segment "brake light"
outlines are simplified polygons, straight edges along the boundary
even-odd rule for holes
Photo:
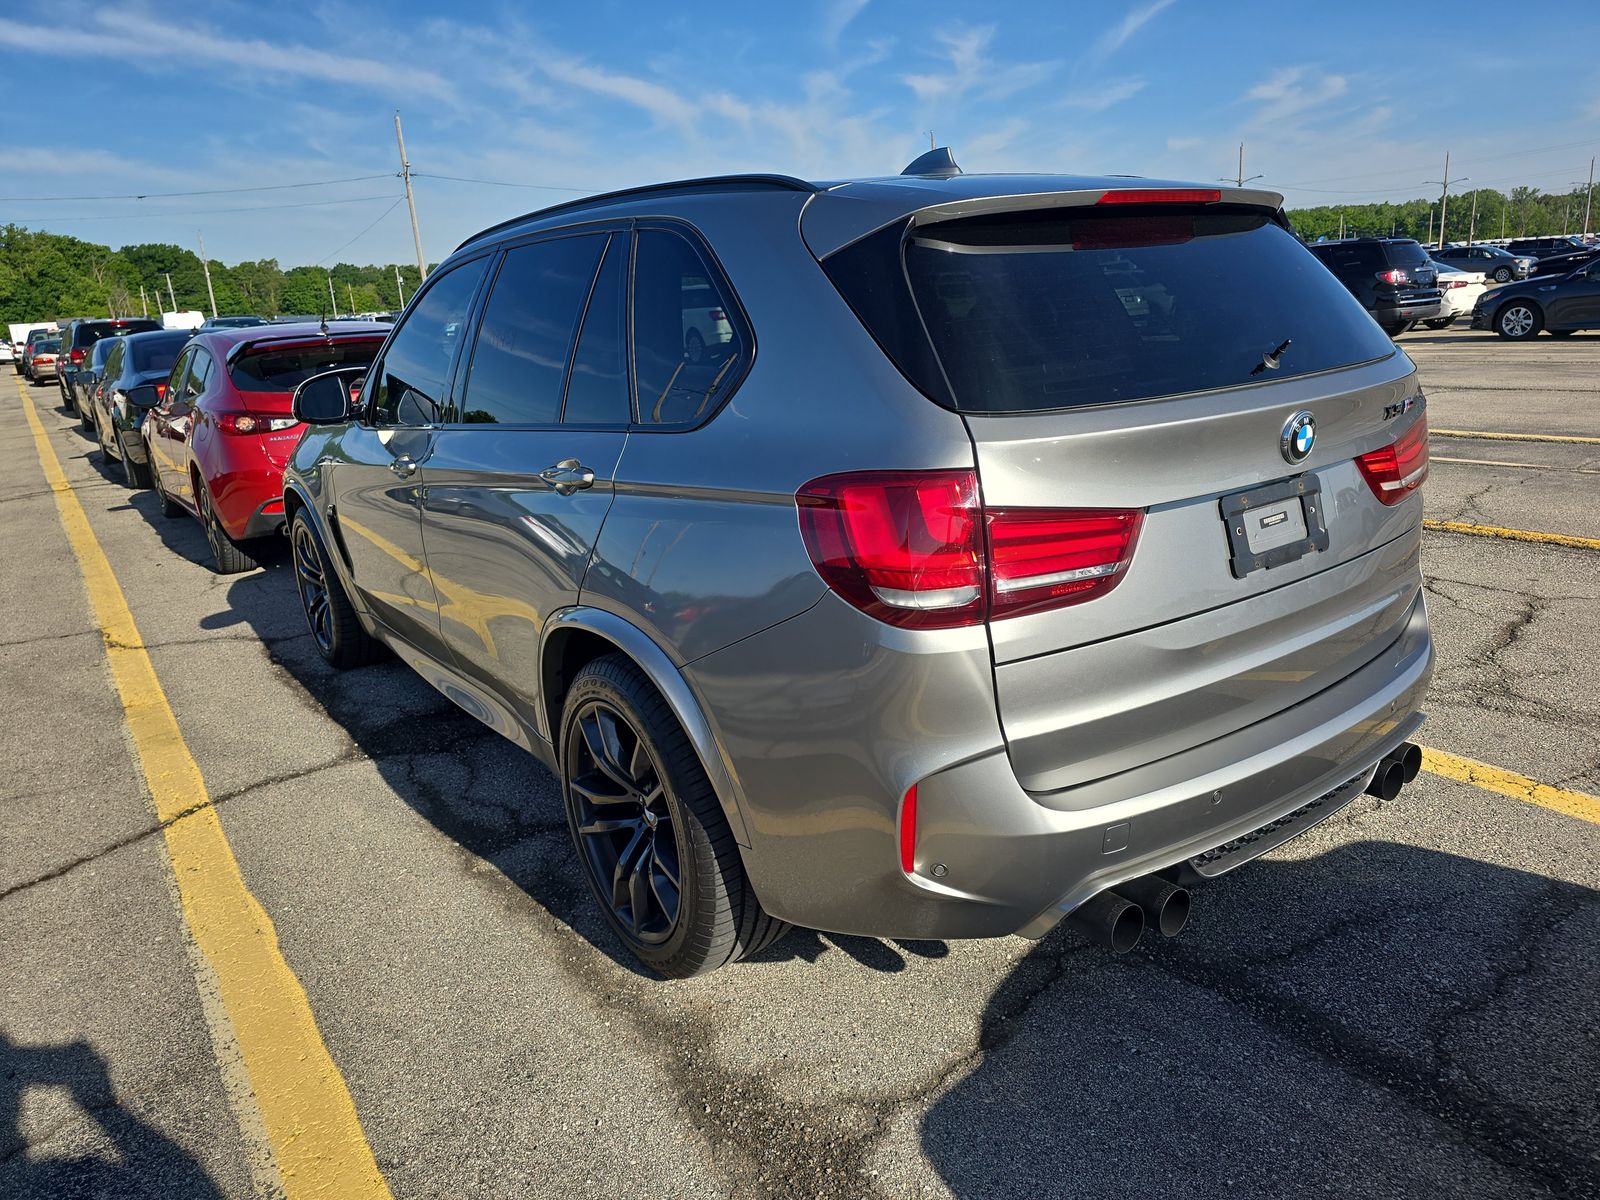
[[[913,872],[915,861],[916,822],[917,812],[917,785],[912,785],[905,795],[901,806],[899,848],[902,869],[909,875]]]
[[[997,619],[1088,600],[1112,590],[1125,574],[1142,522],[1143,510],[1081,510],[998,510],[987,512],[989,565],[992,576],[991,618]]]
[[[72,362],[76,364],[82,362],[84,357],[84,351],[80,348],[71,349],[69,356]]]
[[[722,321],[726,319],[726,314],[724,310],[720,308],[714,308],[709,311],[708,316],[710,320],[717,321]]]
[[[1079,603],[1111,591],[1126,572],[1142,522],[1143,510],[1039,509],[983,510],[974,471],[864,472],[821,477],[796,492],[802,535],[819,574],[835,593],[868,615],[897,626],[921,629],[959,627]]]
[[[1214,203],[1220,200],[1220,189],[1187,189],[1169,188],[1165,189],[1114,189],[1106,192],[1096,201],[1096,205],[1135,204],[1204,203]]]
[[[291,428],[298,423],[293,417],[262,417],[246,413],[224,412],[216,414],[215,421],[218,427],[226,433],[245,435],[256,434]]]
[[[1397,505],[1415,491],[1427,477],[1429,460],[1427,417],[1421,417],[1391,445],[1357,456],[1355,461],[1374,494],[1384,505]]]
[[[1381,281],[1393,284],[1409,282],[1409,274],[1403,268],[1393,268],[1385,271],[1378,272],[1376,277]]]

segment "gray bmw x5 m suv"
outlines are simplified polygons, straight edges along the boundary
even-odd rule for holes
[[[335,666],[364,663],[383,642],[461,707],[532,752],[559,777],[578,858],[613,929],[641,960],[665,975],[691,975],[758,951],[790,925],[913,939],[1043,933],[1062,918],[1121,950],[1150,922],[1171,933],[1183,920],[1188,882],[1218,875],[1289,839],[1367,790],[1390,798],[1418,767],[1412,736],[1433,660],[1418,563],[1427,430],[1414,366],[1286,227],[1278,194],[1118,178],[962,175],[941,151],[894,177],[828,184],[756,175],[673,183],[567,203],[488,229],[457,248],[413,299],[370,371],[332,372],[301,385],[295,412],[311,424],[284,477],[297,583],[316,643]]]

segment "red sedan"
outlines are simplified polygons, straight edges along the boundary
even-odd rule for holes
[[[256,567],[262,539],[283,529],[282,470],[304,430],[291,414],[293,390],[304,379],[333,368],[371,364],[390,326],[343,321],[330,329],[313,323],[216,330],[194,336],[175,363],[164,394],[141,425],[153,482],[167,517],[187,511],[201,520],[213,553],[215,569],[224,575]]]

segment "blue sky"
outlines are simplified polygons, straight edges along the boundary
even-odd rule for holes
[[[212,257],[301,263],[407,261],[414,256],[398,179],[392,116],[400,108],[414,172],[539,187],[417,179],[417,208],[430,262],[481,226],[584,192],[702,174],[765,169],[820,179],[896,172],[926,145],[929,128],[967,170],[1121,173],[1208,180],[1234,172],[1239,141],[1247,144],[1246,169],[1299,205],[1413,197],[1434,192],[1449,148],[1452,175],[1504,190],[1518,183],[1559,190],[1584,177],[1600,145],[1600,66],[1579,48],[1600,45],[1600,3],[1572,0],[1537,5],[1538,37],[1512,37],[1502,4],[1457,0],[1418,23],[1391,3],[1298,4],[1186,0],[989,3],[796,0],[783,4],[655,4],[604,0],[559,4],[246,4],[225,0],[203,6],[52,3],[46,28],[0,9],[0,110],[12,116],[0,167],[0,219],[113,244],[204,239]],[[127,201],[68,197],[213,190],[350,179],[328,186]]]

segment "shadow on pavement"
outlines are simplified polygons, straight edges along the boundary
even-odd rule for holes
[[[17,1200],[99,1200],[103,1198],[203,1200],[221,1195],[193,1156],[117,1101],[104,1059],[88,1044],[80,1041],[59,1045],[23,1045],[0,1033],[0,1195]],[[100,1134],[86,1138],[83,1126],[58,1126],[46,1133],[45,1148],[29,1155],[22,1135],[21,1110],[24,1093],[31,1088],[65,1089]],[[58,1150],[47,1143],[68,1143]]]
[[[921,1150],[955,1196],[989,1198],[1182,1196],[1600,1196],[1600,999],[1600,892],[1515,870],[1405,845],[1360,841],[1303,862],[1259,862],[1196,892],[1195,922],[1176,940],[1147,942],[1127,960],[1113,960],[1057,931],[1017,965],[986,1005],[977,1065],[936,1101],[920,1123]]]

